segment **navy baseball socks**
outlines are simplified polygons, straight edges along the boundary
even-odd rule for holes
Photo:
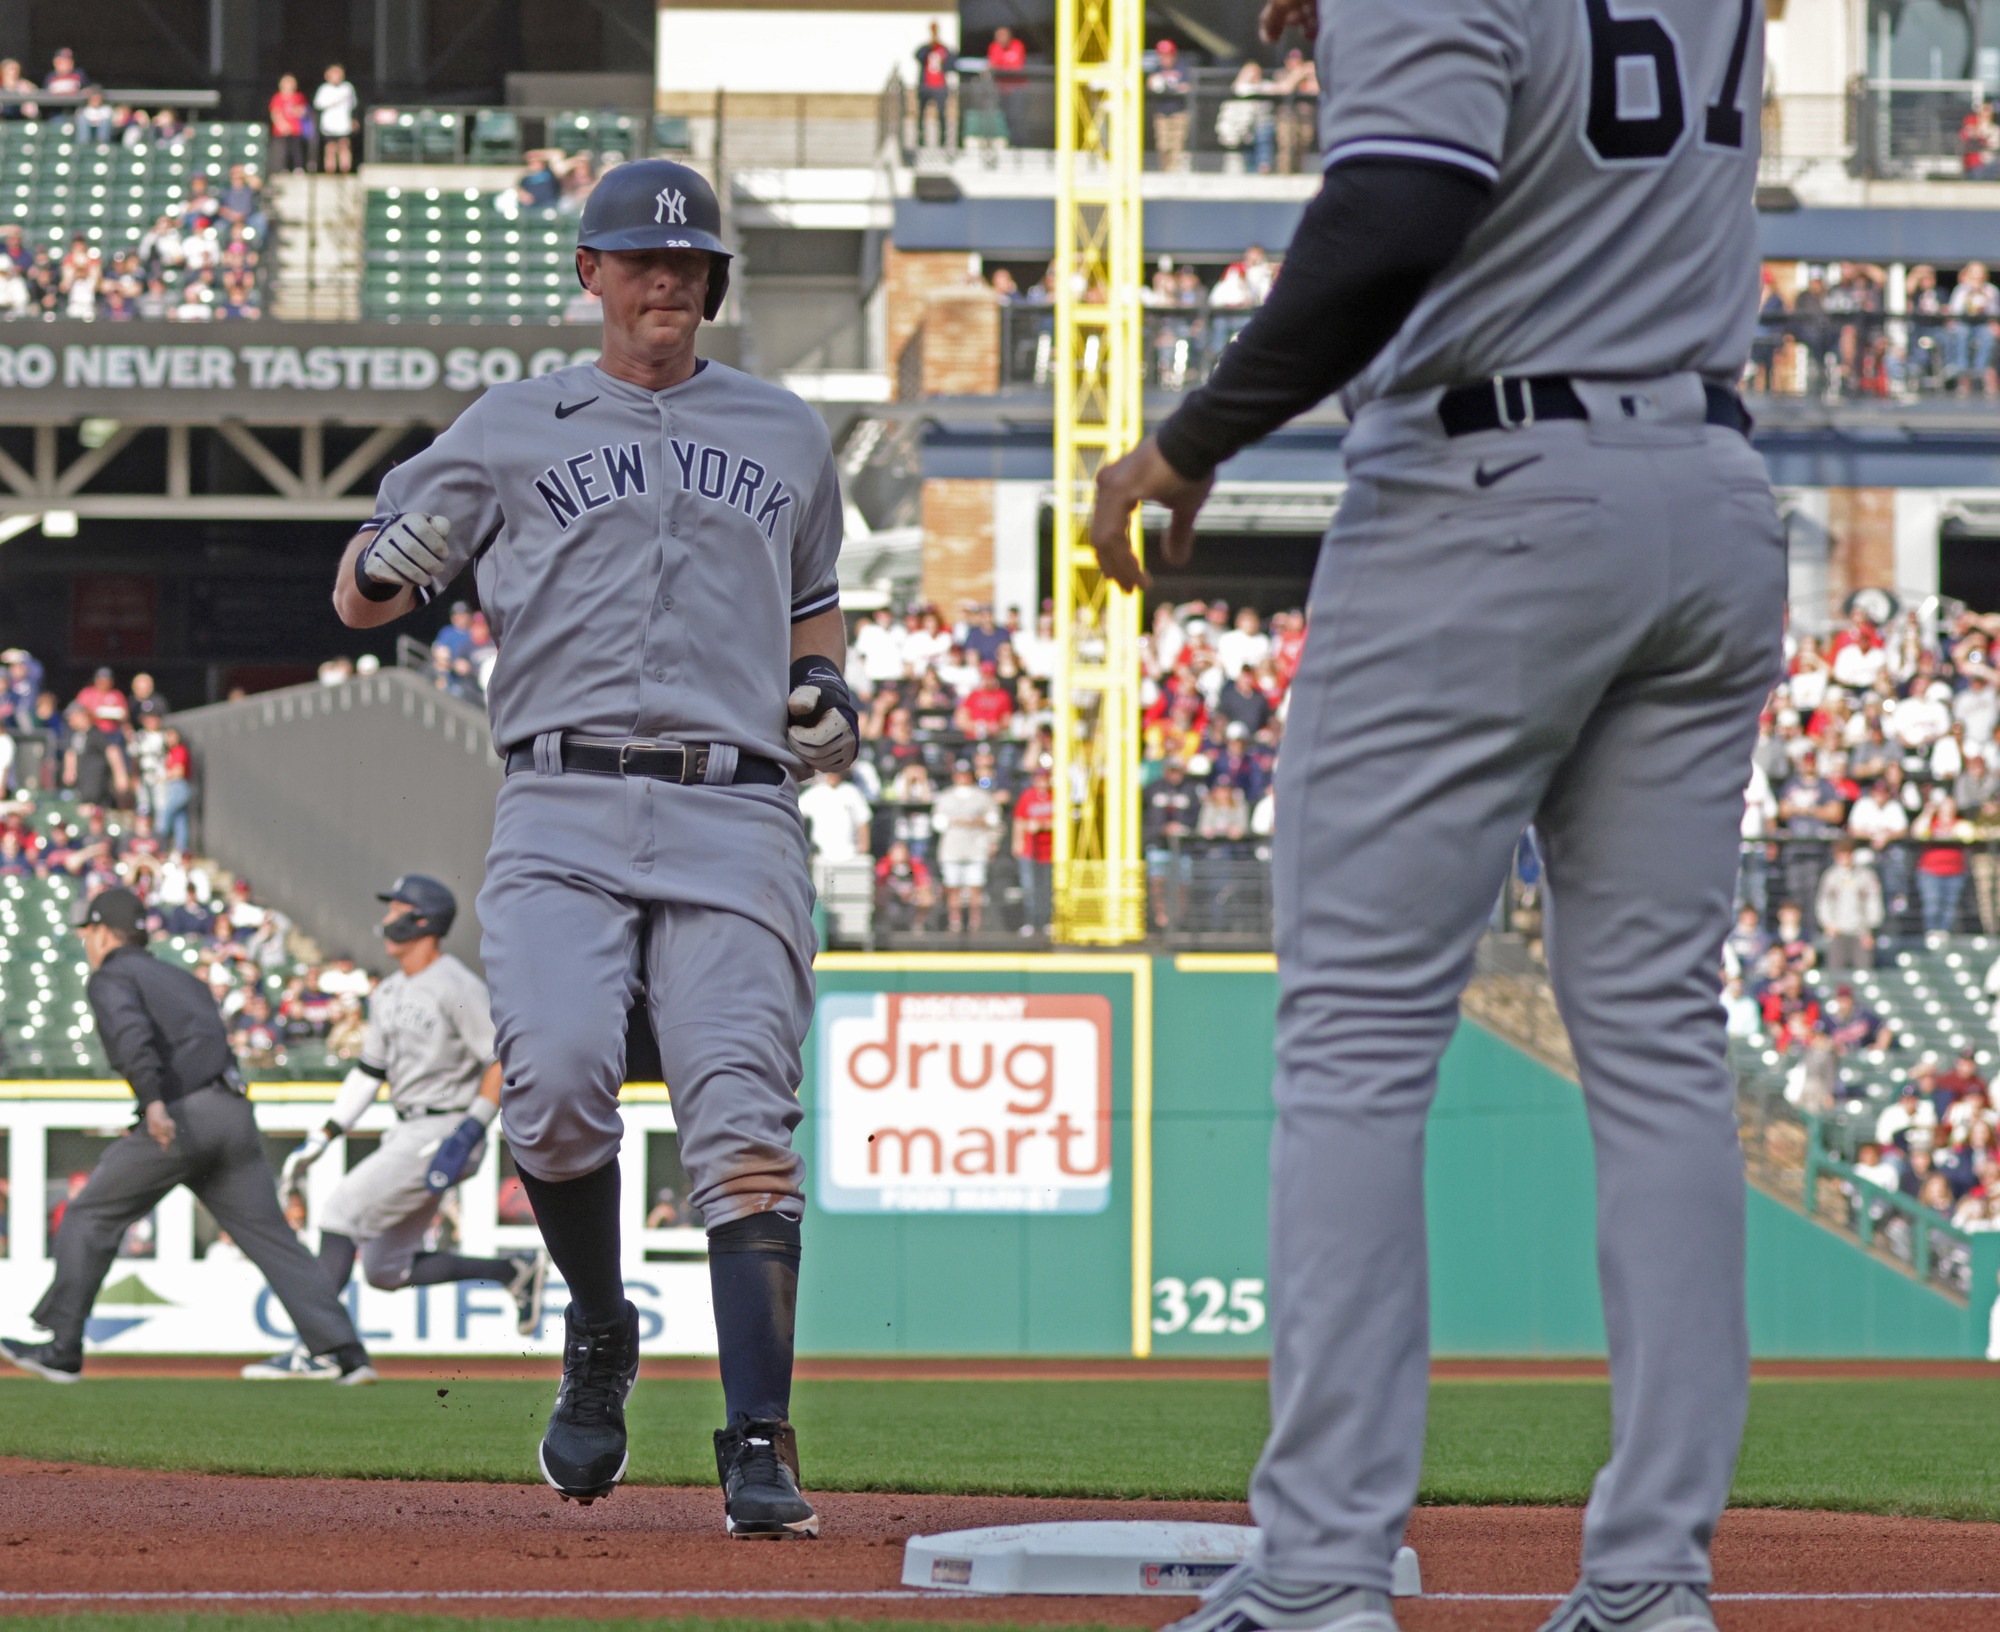
[[[571,1301],[566,1311],[563,1377],[537,1457],[545,1480],[564,1498],[586,1503],[611,1493],[624,1474],[628,1460],[624,1407],[639,1372],[638,1312],[623,1295],[620,1265],[619,1170],[615,1159],[589,1174],[567,1181],[541,1180],[523,1170],[519,1173],[551,1259],[568,1284]]]
[[[709,1231],[711,1287],[717,1327],[720,1367],[730,1424],[715,1434],[718,1476],[724,1492],[726,1530],[739,1540],[818,1536],[819,1519],[800,1491],[795,1433],[788,1420],[800,1251],[800,1223],[767,1211],[732,1220]]]

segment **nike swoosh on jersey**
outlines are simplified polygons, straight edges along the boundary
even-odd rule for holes
[[[556,406],[554,412],[556,418],[560,420],[565,419],[584,408],[599,400],[596,396],[573,405],[566,405],[560,402]]]
[[[1496,469],[1488,470],[1482,461],[1476,468],[1474,477],[1476,485],[1483,489],[1491,486],[1508,476],[1528,466],[1541,461],[1545,455],[1531,455]]]

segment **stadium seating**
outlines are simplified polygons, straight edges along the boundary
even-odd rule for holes
[[[518,208],[511,190],[497,193],[474,189],[404,189],[391,187],[369,191],[366,220],[366,257],[361,306],[363,319],[501,323],[559,321],[577,290],[573,265],[574,221],[556,211]]]
[[[267,138],[260,124],[208,123],[192,126],[181,140],[131,148],[78,142],[68,123],[23,122],[0,125],[0,224],[20,225],[30,244],[65,247],[79,231],[100,248],[130,248],[162,214],[179,214],[194,176],[207,175],[217,187],[226,184],[230,166],[241,164],[262,175]]]
[[[2000,940],[1983,936],[1959,936],[1943,949],[1903,949],[1885,957],[1880,968],[1830,978],[1815,969],[1806,976],[1810,992],[1823,1002],[1838,984],[1852,984],[1859,1006],[1881,1015],[1894,1033],[1892,1049],[1856,1051],[1842,1059],[1836,1108],[1826,1120],[1830,1139],[1837,1135],[1849,1157],[1861,1141],[1872,1137],[1876,1118],[1897,1096],[1912,1067],[1929,1055],[1945,1071],[1963,1048],[1974,1049],[1983,1075],[1989,1075],[1997,1048],[1992,1003],[1983,990],[1986,972],[2000,954]],[[1739,1071],[1774,1092],[1780,1089],[1797,1060],[1775,1052],[1763,1041],[1738,1042],[1731,1049]]]
[[[102,1078],[111,1074],[94,1028],[85,991],[90,971],[73,928],[81,884],[58,870],[46,878],[0,876],[0,1076],[31,1079]],[[339,1077],[347,1067],[316,1037],[286,1041],[270,1059],[245,1066],[251,1080]],[[200,944],[178,937],[155,940],[153,954],[202,974]],[[263,971],[261,981],[274,1011],[288,982],[307,972],[307,965],[289,959],[280,969]],[[74,814],[66,806],[46,806],[28,819],[35,831],[47,834],[52,813]],[[248,977],[248,964],[234,965],[239,984]],[[114,820],[111,830],[120,831],[124,824]]]

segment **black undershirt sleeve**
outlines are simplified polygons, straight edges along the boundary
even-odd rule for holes
[[[1197,480],[1238,451],[1335,392],[1367,365],[1395,334],[1434,277],[1458,255],[1487,202],[1492,186],[1469,171],[1435,162],[1359,158],[1334,166],[1304,213],[1269,299],[1224,354],[1208,381],[1189,395],[1157,432],[1157,446],[1180,475]]]

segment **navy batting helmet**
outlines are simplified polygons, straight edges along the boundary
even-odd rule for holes
[[[688,247],[709,252],[711,262],[703,317],[714,320],[728,287],[730,254],[720,238],[721,211],[711,185],[693,168],[665,159],[647,159],[620,164],[606,171],[586,199],[579,227],[578,247],[606,251]]]
[[[426,936],[444,937],[451,929],[456,913],[456,898],[446,885],[425,875],[404,875],[396,880],[389,891],[376,894],[379,901],[405,903],[413,909],[386,922],[382,930],[386,938],[400,944]]]

